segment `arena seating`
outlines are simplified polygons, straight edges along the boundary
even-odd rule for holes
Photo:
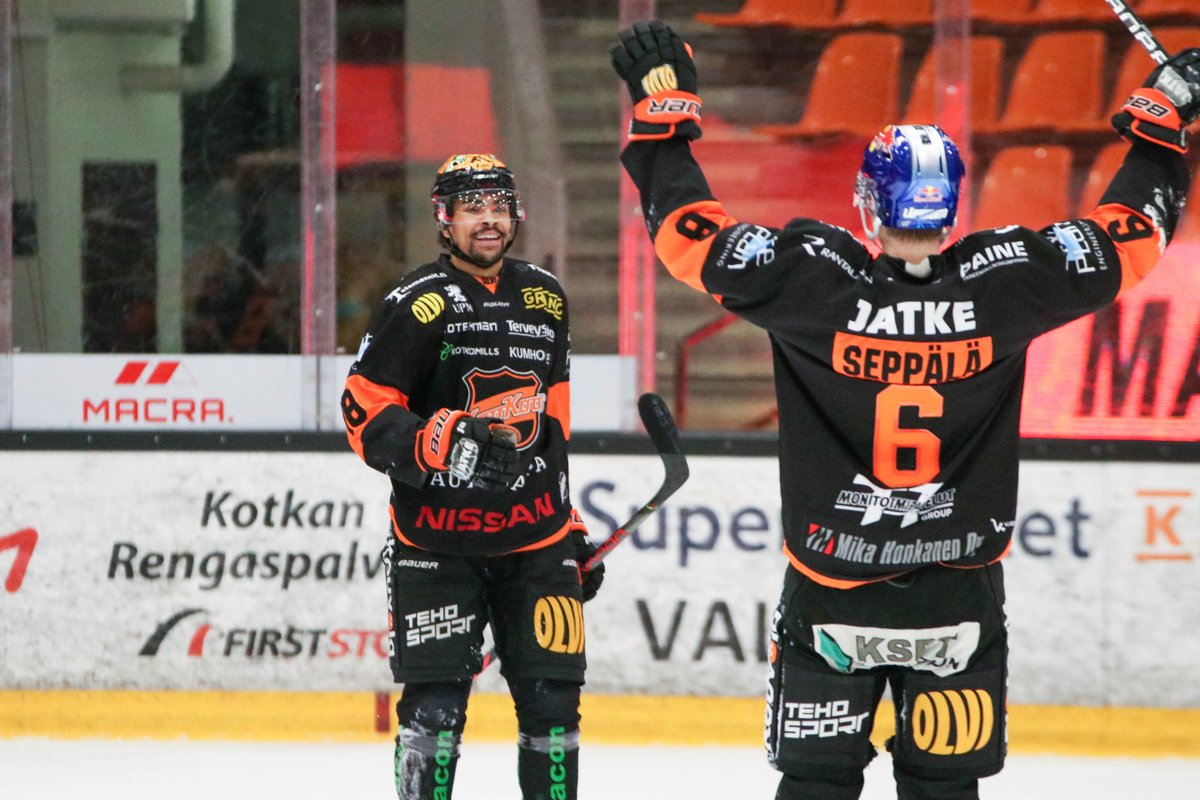
[[[837,0],[747,0],[739,11],[730,14],[712,13],[699,13],[694,16],[697,22],[723,27],[750,27],[775,26],[801,28],[831,20],[835,15],[838,5]]]
[[[837,36],[826,46],[819,59],[807,96],[807,103],[801,119],[796,124],[766,125],[756,129],[761,133],[786,138],[815,138],[842,135],[869,137],[885,125],[894,121],[898,113],[898,76],[903,47],[902,36],[892,33],[855,33]]]
[[[1070,217],[1069,188],[1072,160],[1071,148],[1063,146],[1020,146],[1002,149],[988,166],[978,193],[972,225],[976,230],[1016,224],[1036,228]]]
[[[994,36],[973,36],[970,44],[971,82],[969,96],[972,126],[978,130],[989,130],[995,128],[999,112],[1001,72],[1004,44],[1001,38]],[[902,121],[914,123],[928,123],[936,120],[935,91],[936,73],[935,52],[931,47],[925,55],[915,77],[911,96]]]
[[[995,129],[1000,132],[1009,133],[1089,131],[1096,129],[1101,123],[1103,106],[1102,89],[1103,67],[1107,47],[1104,35],[1096,31],[1061,31],[1042,34],[1034,38],[1019,62],[1011,82],[1008,100]]]

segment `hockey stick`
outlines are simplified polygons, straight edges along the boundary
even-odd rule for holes
[[[1170,56],[1145,23],[1129,6],[1126,0],[1105,0],[1111,9],[1132,35],[1147,51],[1155,62],[1160,65],[1169,60]]]
[[[582,572],[590,572],[685,483],[691,474],[680,440],[677,426],[664,401],[658,394],[644,393],[638,400],[639,415],[650,439],[664,466],[663,482],[653,497],[637,510],[632,516],[598,547],[596,551],[580,568]],[[497,657],[493,647],[484,655],[479,676]]]
[[[639,398],[638,408],[644,427],[664,465],[664,478],[660,487],[653,497],[633,514],[628,521],[613,533],[581,567],[584,572],[590,571],[598,564],[663,503],[683,485],[690,475],[690,470],[683,452],[675,422],[661,397],[652,393],[646,393]]]

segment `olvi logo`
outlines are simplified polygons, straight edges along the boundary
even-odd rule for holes
[[[984,748],[992,736],[994,709],[992,699],[986,691],[977,689],[946,690],[922,693],[915,700],[912,712],[912,721],[914,742],[918,748],[933,755],[959,755]]]
[[[540,647],[552,652],[574,654],[584,652],[584,626],[581,602],[575,598],[564,596],[542,596],[536,603],[534,613],[535,636]]]
[[[14,593],[20,589],[30,560],[34,551],[38,537],[37,531],[32,528],[26,528],[0,538],[0,552],[10,548],[16,550],[16,556],[4,582],[4,587],[7,592]]]
[[[178,384],[195,385],[195,380],[180,379],[191,377],[180,360],[163,360],[157,361],[131,360],[126,362],[114,380],[114,385],[131,392],[131,396],[83,397],[81,414],[83,423],[191,423],[232,422],[232,417],[227,414],[224,400],[218,397],[180,396]]]

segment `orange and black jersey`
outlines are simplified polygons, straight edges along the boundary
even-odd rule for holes
[[[814,220],[797,218],[781,229],[735,221],[712,196],[685,140],[634,142],[622,158],[640,192],[657,255],[676,278],[717,298],[725,308],[768,331],[772,345],[779,414],[781,497],[787,555],[796,568],[827,585],[849,587],[938,563],[970,568],[1000,558],[1009,546],[1015,519],[1020,408],[1027,347],[1036,336],[1104,306],[1146,274],[1170,239],[1190,179],[1180,156],[1164,148],[1135,144],[1097,209],[1083,218],[1058,222],[1038,231],[1014,226],[970,234],[930,260],[931,275],[915,279],[896,258],[873,256],[849,231]]]
[[[494,288],[455,268],[446,255],[409,273],[382,303],[365,336],[346,383],[341,404],[351,446],[368,465],[392,478],[391,514],[395,534],[406,543],[425,549],[458,555],[495,555],[541,546],[565,535],[571,509],[566,449],[569,432],[569,337],[566,299],[557,280],[542,268],[516,259],[506,258]],[[445,472],[425,472],[415,450],[418,430],[441,408],[464,410],[476,416],[500,419],[517,429],[524,472],[510,491],[492,492],[465,486]]]

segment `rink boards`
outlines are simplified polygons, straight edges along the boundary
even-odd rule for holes
[[[133,692],[184,690],[199,698],[242,697],[241,708],[280,695],[317,704],[339,697],[359,698],[392,688],[386,664],[386,619],[379,551],[387,534],[387,481],[344,452],[9,451],[0,465],[0,480],[8,488],[0,507],[0,687],[4,687],[0,725],[81,691],[92,702],[139,702]],[[1200,705],[1200,637],[1196,637],[1200,535],[1200,464],[1026,461],[1007,577],[1011,650],[1010,702],[1015,706],[1070,706],[1085,714],[1107,707],[1163,709],[1154,728]],[[767,629],[786,562],[780,551],[778,472],[771,457],[693,456],[690,482],[609,558],[605,588],[586,608],[589,693],[598,719],[603,704],[628,708],[725,700],[757,708],[766,675]],[[661,465],[653,456],[581,455],[572,457],[572,495],[594,535],[604,536],[647,498],[661,478]],[[494,671],[478,681],[484,697],[503,688]],[[679,709],[652,718],[686,717]]]

